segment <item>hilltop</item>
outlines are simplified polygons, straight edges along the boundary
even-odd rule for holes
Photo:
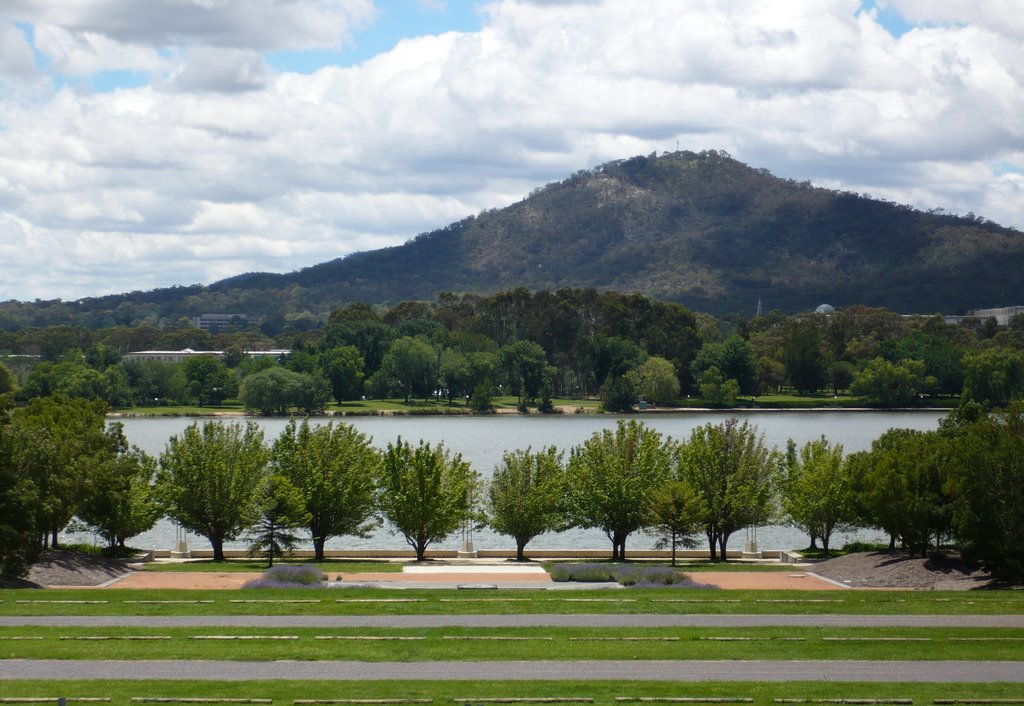
[[[489,293],[519,286],[537,290],[577,287],[634,291],[710,313],[752,312],[759,299],[766,310],[803,311],[825,302],[838,306],[864,304],[909,313],[951,313],[1024,301],[1024,234],[975,216],[957,217],[780,178],[715,151],[696,153],[683,151],[610,162],[539,189],[507,208],[487,211],[417,237],[400,246],[351,255],[288,274],[249,273],[204,286],[180,287],[64,302],[8,303],[0,305],[0,328],[75,322],[91,326],[169,321],[203,312],[227,311],[280,320],[302,314],[317,317],[346,302],[393,304],[405,300],[429,300],[446,291]]]

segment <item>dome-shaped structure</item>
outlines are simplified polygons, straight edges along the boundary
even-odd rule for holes
[[[834,307],[828,304],[820,304],[815,310],[815,314],[823,314],[827,315],[830,314],[834,314],[836,311]]]

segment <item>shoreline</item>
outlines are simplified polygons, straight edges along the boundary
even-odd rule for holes
[[[310,417],[315,418],[376,417],[482,417],[507,416],[556,418],[560,416],[577,416],[640,417],[647,415],[658,416],[674,414],[683,415],[691,414],[732,413],[760,414],[783,413],[890,413],[923,412],[940,413],[954,411],[954,407],[899,407],[889,408],[867,407],[844,407],[827,406],[823,407],[741,407],[725,408],[703,407],[680,407],[637,410],[630,413],[608,413],[593,409],[570,407],[559,407],[560,412],[549,414],[534,412],[523,413],[513,408],[482,414],[467,411],[399,410],[329,411],[314,415],[293,414],[289,415],[261,415],[232,410],[195,413],[169,413],[111,412],[106,415],[107,419],[179,418],[214,419],[282,419]]]

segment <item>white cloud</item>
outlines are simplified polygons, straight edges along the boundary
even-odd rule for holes
[[[957,24],[976,26],[995,33],[1024,38],[1024,13],[1018,0],[943,0],[939,2],[932,0],[879,0],[879,6],[893,9],[908,21],[915,23]]]
[[[256,50],[334,47],[346,39],[353,30],[372,20],[374,13],[373,0],[7,0],[5,11],[15,19],[40,25],[60,26],[71,33],[101,35],[122,44],[155,47],[167,47],[184,43]]]
[[[4,21],[4,17],[0,16],[0,77],[29,78],[34,76],[36,72],[35,61],[32,48],[24,34],[14,25]]]
[[[263,88],[269,80],[270,72],[266,62],[260,53],[235,49],[197,47],[188,51],[188,59],[183,68],[173,79],[173,84],[178,88],[185,90],[228,92],[251,91]]]
[[[153,72],[166,68],[168,63],[155,49],[134,44],[126,44],[116,41],[105,35],[94,32],[72,32],[60,26],[39,23],[35,28],[35,47],[51,61],[53,70],[61,75],[88,76],[104,70],[125,70]]]
[[[35,13],[37,46],[72,72],[116,66],[164,73],[152,86],[93,94],[65,88],[45,97],[0,96],[0,236],[19,259],[0,258],[0,298],[67,297],[213,279],[252,270],[286,271],[349,253],[393,244],[471,214],[517,200],[536,186],[604,161],[658,150],[719,148],[778,174],[919,205],[973,212],[1021,228],[1024,160],[1024,49],[1011,32],[990,30],[986,23],[924,28],[893,38],[854,0],[729,1],[701,0],[681,4],[652,0],[561,3],[506,0],[488,5],[482,31],[405,40],[391,51],[351,68],[328,67],[309,75],[271,72],[257,50],[290,43],[335,41],[373,11],[369,3],[293,1],[293,17],[277,17],[285,2],[252,3],[255,16],[281,20],[272,39],[231,16],[243,6],[235,0],[154,1],[151,27],[113,0],[23,2],[15,18]],[[334,22],[301,40],[295,28],[333,11]],[[187,34],[191,43],[168,54],[161,43]]]

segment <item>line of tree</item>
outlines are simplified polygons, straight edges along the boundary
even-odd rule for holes
[[[854,306],[827,314],[712,317],[640,295],[580,289],[534,292],[516,289],[489,296],[447,294],[432,302],[405,302],[387,310],[356,303],[334,311],[324,321],[272,339],[253,329],[214,335],[188,327],[162,330],[149,326],[87,330],[67,325],[0,333],[0,351],[41,356],[38,361],[8,358],[18,375],[0,369],[0,390],[16,386],[18,403],[55,394],[105,401],[113,407],[180,404],[213,406],[231,398],[258,414],[318,413],[332,401],[339,403],[363,398],[434,399],[468,402],[479,411],[488,411],[494,395],[513,395],[522,407],[535,404],[542,410],[551,410],[550,398],[600,397],[609,411],[628,411],[641,399],[656,405],[672,405],[689,396],[713,405],[730,406],[756,396],[785,392],[800,395],[848,393],[867,404],[886,407],[927,404],[934,398],[961,398],[999,407],[1024,396],[1024,315],[1001,330],[993,319],[949,326],[939,317],[904,317],[885,310]],[[223,350],[223,357],[199,356],[179,363],[122,359],[123,353],[153,347]],[[293,351],[281,360],[248,357],[244,351],[277,347]]]
[[[712,559],[726,560],[730,536],[746,527],[782,521],[801,528],[828,553],[835,530],[876,527],[890,534],[892,544],[920,553],[952,543],[1003,580],[1024,581],[1024,552],[1018,542],[1024,523],[1024,402],[990,413],[970,402],[949,415],[935,432],[892,429],[873,442],[871,450],[844,457],[842,448],[824,438],[782,451],[767,447],[756,426],[731,420],[695,428],[686,440],[667,438],[638,421],[621,421],[570,450],[568,461],[554,448],[507,451],[488,485],[461,457],[442,446],[396,440],[380,451],[350,425],[292,420],[273,443],[267,445],[257,424],[195,423],[171,439],[157,461],[128,445],[118,424],[105,426],[102,404],[44,397],[23,408],[6,407],[0,421],[0,562],[4,575],[20,574],[41,548],[58,546],[59,534],[75,516],[117,548],[165,515],[210,542],[216,561],[224,558],[224,543],[244,537],[271,562],[305,536],[313,541],[316,560],[323,560],[325,543],[332,537],[365,536],[382,521],[407,542],[421,561],[428,547],[455,533],[465,523],[485,524],[513,539],[520,560],[529,541],[542,533],[573,528],[600,528],[610,541],[613,559],[625,560],[627,539],[641,530],[654,534],[665,547],[691,546],[703,536]]]

